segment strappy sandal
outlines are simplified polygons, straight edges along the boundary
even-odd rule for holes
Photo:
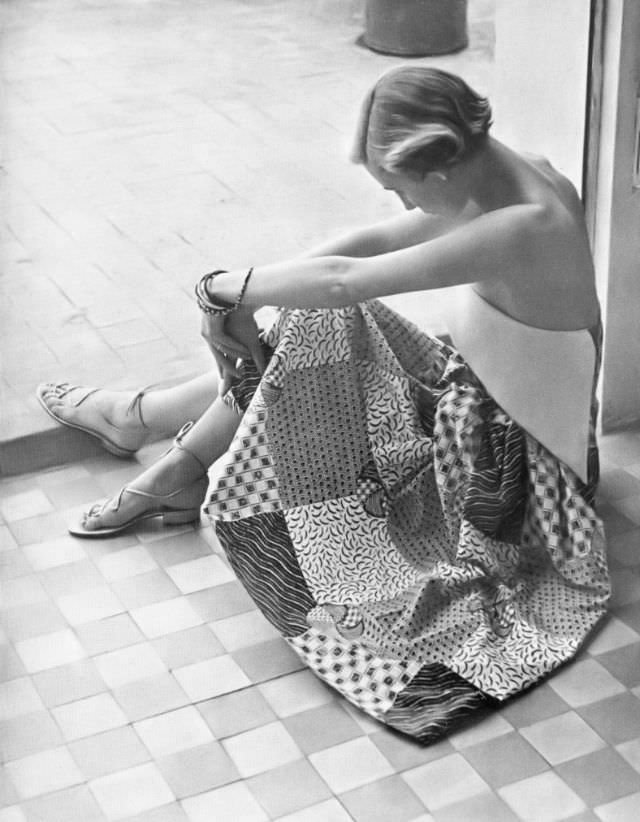
[[[129,485],[122,488],[114,500],[114,505],[109,511],[114,513],[118,511],[126,494],[143,497],[155,503],[148,509],[136,515],[120,525],[88,530],[84,526],[88,518],[102,514],[111,500],[93,505],[83,516],[79,523],[68,527],[68,532],[74,536],[85,538],[102,538],[116,535],[129,528],[145,520],[161,516],[163,525],[172,525],[185,524],[199,520],[201,507],[205,497],[208,484],[207,468],[195,453],[181,443],[184,436],[193,425],[193,421],[184,425],[174,440],[173,445],[164,455],[175,449],[185,452],[198,462],[203,471],[203,475],[190,484],[166,494],[155,494],[138,489]],[[181,505],[180,495],[185,495],[188,500],[188,505]],[[198,505],[193,505],[194,492],[197,487]]]
[[[71,422],[57,415],[47,404],[46,400],[54,398],[60,400],[68,397],[67,401],[70,406],[76,408],[101,389],[90,387],[73,385],[67,382],[54,383],[42,383],[36,389],[36,397],[47,414],[60,424],[70,428],[82,431],[98,439],[104,448],[113,455],[122,458],[132,458],[135,454],[137,449],[128,449],[117,444],[103,433],[94,428]],[[145,387],[136,393],[127,409],[127,413],[136,414],[143,428],[148,429],[142,416],[141,401],[150,387]],[[80,392],[78,398],[74,400],[67,396],[73,391]]]

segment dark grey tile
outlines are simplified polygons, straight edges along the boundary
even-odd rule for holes
[[[449,805],[433,812],[433,818],[438,822],[519,822],[519,818],[496,794],[480,794],[469,799]]]
[[[393,775],[341,794],[339,799],[356,822],[389,822],[389,817],[393,816],[393,822],[409,822],[425,811],[425,807],[408,785],[403,781],[399,775]]]
[[[630,693],[622,693],[576,710],[594,730],[607,742],[612,745],[627,741],[640,736],[640,700]]]
[[[276,639],[238,650],[231,654],[234,660],[242,669],[253,683],[258,683],[301,669],[305,667],[298,656],[286,643],[283,639]]]
[[[217,739],[223,739],[271,722],[277,718],[260,692],[256,687],[251,687],[202,702],[197,705],[198,709],[201,713]]]
[[[255,608],[255,604],[249,595],[239,582],[234,581],[219,585],[212,589],[207,589],[187,595],[187,599],[192,608],[204,619],[208,621],[215,621],[240,614]]]
[[[4,761],[9,761],[29,756],[57,746],[63,743],[63,738],[58,726],[51,716],[48,711],[39,711],[0,722],[0,738],[2,742],[2,752]]]
[[[618,680],[628,688],[632,688],[640,684],[640,643],[636,642],[604,653],[597,656],[597,661],[604,667]]]
[[[239,778],[238,771],[222,746],[217,741],[208,744],[192,748],[158,759],[156,763],[161,772],[178,799],[215,789]]]
[[[246,783],[252,793],[271,818],[275,819],[313,805],[331,797],[331,792],[324,781],[306,759],[301,759],[247,779]]]
[[[519,728],[534,724],[539,721],[561,714],[569,709],[567,703],[546,683],[542,683],[512,698],[503,704],[499,709],[500,714],[511,723],[514,727]]]
[[[160,540],[144,543],[159,565],[168,566],[196,559],[201,557],[210,555],[212,552],[210,547],[206,541],[202,539],[197,531],[188,531],[188,532],[170,536]]]
[[[453,747],[448,739],[444,738],[429,745],[425,745],[405,735],[384,727],[379,731],[371,734],[370,739],[394,767],[398,771],[403,771],[440,758],[455,752]]]
[[[462,751],[463,755],[492,788],[496,789],[505,785],[534,775],[548,769],[549,765],[543,757],[518,733],[510,733],[466,748]]]
[[[325,705],[298,713],[283,719],[282,722],[303,752],[308,755],[365,734],[350,715],[336,702],[332,702]]]
[[[640,775],[614,749],[606,748],[557,766],[556,772],[585,802],[591,808],[609,802],[640,790]]]
[[[225,653],[224,648],[210,629],[203,625],[169,634],[152,641],[152,645],[170,670],[177,668]]]

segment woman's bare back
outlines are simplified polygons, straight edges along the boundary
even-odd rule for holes
[[[571,330],[592,327],[598,320],[599,312],[592,261],[582,204],[572,184],[545,159],[526,155],[521,158],[520,173],[525,201],[538,203],[544,206],[552,225],[551,230],[540,235],[539,245],[534,244],[528,251],[531,258],[527,276],[485,280],[474,285],[475,289],[489,302],[512,317],[529,325],[552,330]]]

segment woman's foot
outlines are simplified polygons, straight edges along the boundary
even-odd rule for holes
[[[102,538],[116,535],[129,528],[147,519],[161,517],[164,525],[173,525],[184,524],[198,521],[200,517],[200,509],[204,501],[208,484],[204,477],[191,485],[163,495],[147,492],[133,486],[125,486],[117,496],[104,503],[98,503],[86,512],[79,523],[68,528],[71,535],[88,538]]]
[[[174,447],[145,471],[132,483],[124,488],[113,498],[103,503],[96,503],[84,514],[79,523],[69,527],[70,533],[76,536],[97,538],[112,536],[148,518],[162,516],[164,524],[180,524],[199,520],[200,508],[204,501],[208,485],[208,478],[197,457],[181,445],[178,439]]]
[[[144,390],[138,392],[110,391],[82,386],[76,386],[64,383],[42,383],[36,390],[38,399],[46,412],[62,425],[83,431],[97,438],[110,453],[120,457],[131,457],[143,445],[158,438],[145,425],[141,405],[144,394]]]

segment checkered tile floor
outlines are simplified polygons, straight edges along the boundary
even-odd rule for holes
[[[135,475],[140,467],[108,457],[0,482],[3,652],[0,710],[3,767],[0,822],[213,822],[249,822],[278,819],[293,822],[484,822],[518,820],[636,822],[640,815],[640,434],[620,434],[602,439],[603,472],[601,509],[607,525],[614,590],[612,613],[576,661],[538,687],[432,747],[425,748],[392,733],[353,710],[305,669],[245,595],[219,551],[210,527],[165,529],[158,525],[110,541],[84,542],[67,536],[65,524],[87,504]],[[152,459],[156,451],[147,448],[142,461]]]

